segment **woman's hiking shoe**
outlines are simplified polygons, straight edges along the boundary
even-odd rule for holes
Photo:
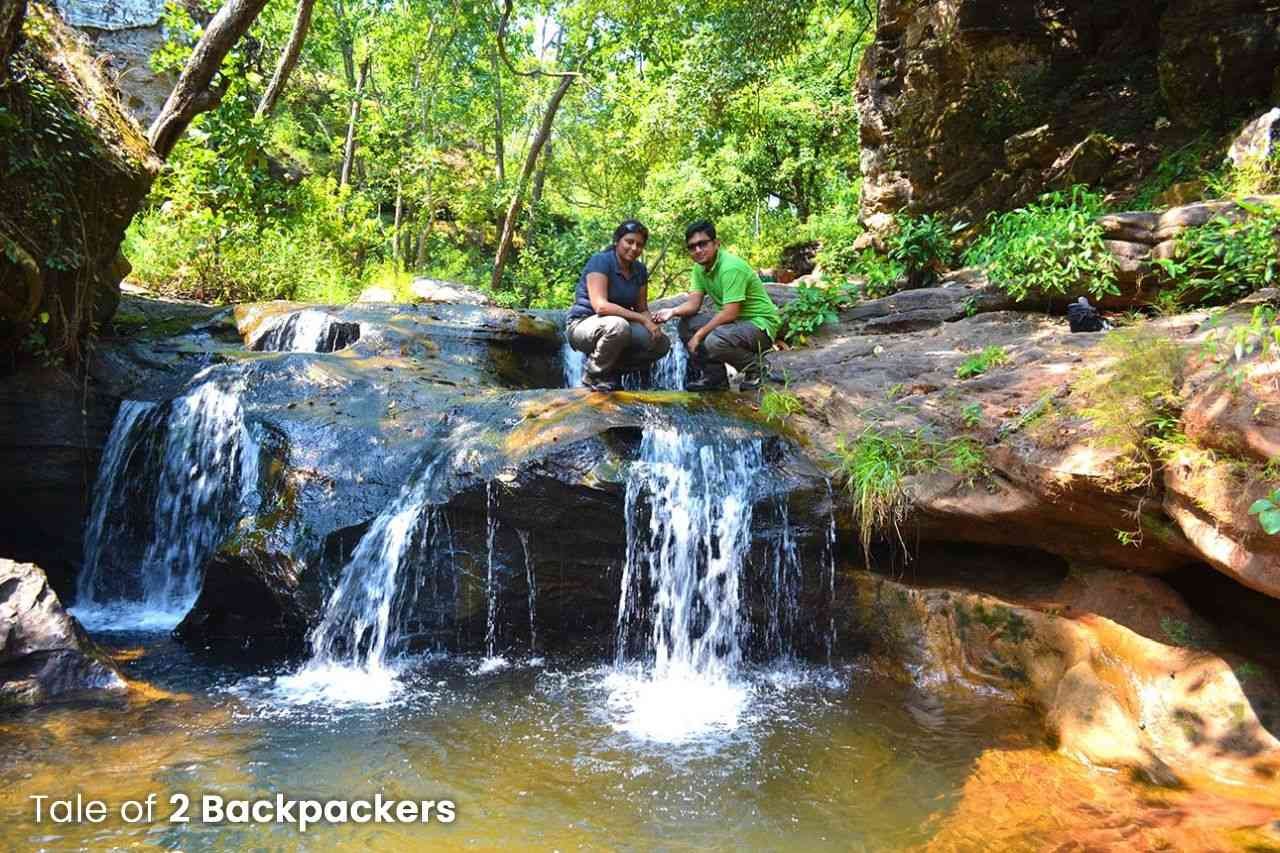
[[[583,385],[592,391],[605,393],[619,391],[623,390],[623,384],[620,377],[616,375],[607,374],[596,377],[585,377]]]
[[[728,388],[729,384],[726,378],[717,377],[713,378],[702,377],[691,381],[686,384],[686,390],[696,392],[707,391],[724,390]]]

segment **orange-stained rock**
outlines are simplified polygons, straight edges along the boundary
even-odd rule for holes
[[[1272,790],[1280,759],[1280,743],[1272,733],[1280,726],[1280,690],[1259,668],[1208,650],[1213,634],[1162,581],[1124,572],[1074,570],[1061,582],[1015,598],[954,589],[911,586],[864,572],[853,572],[855,594],[847,630],[864,642],[874,669],[931,689],[997,692],[1029,703],[1042,711],[1049,740],[1063,754],[1085,764],[1128,769],[1161,786],[1227,783],[1259,788],[1280,805],[1280,789]]]
[[[1255,798],[1227,789],[1196,790],[1136,789],[1119,777],[1033,750],[991,751],[981,754],[955,808],[942,818],[936,834],[922,849],[936,853],[988,850],[1120,851],[1147,850],[1226,851],[1242,849],[1276,849],[1280,836],[1271,822],[1275,816],[1275,799],[1256,788],[1249,791]]]

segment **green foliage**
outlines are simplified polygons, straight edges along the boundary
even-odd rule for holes
[[[988,218],[987,233],[967,250],[964,256],[965,264],[984,267],[990,278],[1016,299],[1021,300],[1036,294],[1062,294],[1082,285],[1095,297],[1118,292],[1114,272],[1114,260],[1103,244],[1103,230],[1096,220],[1104,211],[1102,196],[1076,185],[1070,191],[1045,194],[1036,203],[1005,213],[994,213]]]
[[[1280,532],[1280,488],[1277,488],[1265,497],[1254,502],[1248,510],[1249,514],[1257,516],[1259,524],[1268,535],[1274,535]]]
[[[1280,148],[1275,148],[1268,157],[1248,157],[1237,167],[1227,163],[1220,171],[1209,173],[1206,177],[1209,192],[1215,197],[1241,199],[1252,196],[1280,191]]]
[[[955,377],[962,380],[979,376],[993,368],[1007,363],[1009,357],[1006,348],[994,345],[984,348],[981,352],[966,357],[955,371]]]
[[[795,298],[784,306],[781,311],[783,323],[781,334],[782,339],[790,343],[802,345],[824,325],[838,321],[838,311],[852,304],[853,298],[848,288],[834,284],[827,286],[813,286],[801,285],[796,288]]]
[[[1201,227],[1185,229],[1177,239],[1175,258],[1155,261],[1176,284],[1180,303],[1219,304],[1235,300],[1260,288],[1274,284],[1280,276],[1280,207],[1259,203],[1238,201],[1247,215],[1237,217],[1217,216]]]
[[[975,429],[981,426],[983,418],[983,411],[980,403],[974,402],[966,405],[961,411],[961,421],[967,429]]]
[[[359,1],[318,5],[298,67],[270,119],[254,116],[270,64],[289,36],[293,9],[269,5],[221,71],[230,88],[219,107],[196,120],[125,246],[141,283],[170,292],[221,299],[352,295],[386,269],[488,286],[503,216],[555,79],[514,75],[495,61],[493,10],[485,5],[436,0],[391,5]],[[779,0],[754,3],[716,0],[693,9],[662,0],[626,5],[571,0],[550,6],[517,1],[505,47],[521,69],[577,68],[584,75],[564,100],[532,179],[523,186],[525,207],[495,300],[511,306],[566,306],[585,260],[606,244],[618,220],[637,216],[652,229],[645,260],[654,273],[649,298],[687,289],[689,263],[682,246],[683,226],[697,217],[715,219],[726,247],[760,266],[774,266],[779,248],[811,233],[823,240],[826,268],[840,276],[853,266],[850,245],[857,234],[858,127],[850,76],[870,36],[869,7]],[[338,175],[355,88],[354,71],[366,55],[374,58],[355,133],[356,155],[350,186],[340,191],[325,183]],[[165,22],[171,40],[155,59],[159,68],[176,69],[187,56],[200,29],[180,6],[171,6]]]
[[[953,253],[950,236],[963,225],[948,229],[942,221],[930,215],[915,217],[900,214],[896,217],[897,229],[888,242],[888,261],[903,268],[912,286],[929,286],[950,266]]]
[[[331,302],[349,301],[357,295],[386,245],[380,226],[364,200],[326,178],[307,178],[284,197],[288,216],[277,215],[260,222],[237,214],[239,209],[215,210],[200,204],[180,208],[176,199],[136,217],[126,236],[124,249],[134,265],[134,277],[159,292],[219,303],[273,299]]]
[[[1204,640],[1190,624],[1183,620],[1163,615],[1160,619],[1160,626],[1170,641],[1175,645],[1187,648],[1197,648],[1203,645]]]
[[[1147,327],[1137,326],[1114,331],[1104,338],[1102,347],[1114,358],[1109,366],[1082,377],[1076,388],[1086,401],[1081,411],[1091,422],[1094,429],[1093,443],[1100,447],[1118,451],[1114,465],[1115,486],[1122,490],[1146,486],[1152,481],[1157,463],[1179,440],[1179,415],[1182,403],[1178,391],[1183,373],[1184,352],[1181,346]]]
[[[1148,210],[1153,208],[1157,197],[1178,183],[1204,178],[1206,165],[1220,152],[1207,135],[1202,136],[1163,156],[1139,188],[1130,205],[1131,209]]]
[[[799,397],[785,389],[768,388],[762,396],[760,406],[760,413],[771,423],[783,423],[792,416],[805,410]]]
[[[910,476],[945,468],[970,482],[987,470],[983,448],[967,437],[941,442],[921,431],[895,430],[882,431],[870,425],[851,441],[843,437],[838,440],[835,454],[836,474],[851,502],[861,544],[868,562],[871,539],[878,533],[890,530],[901,540],[899,525],[905,517],[910,500],[906,480]]]

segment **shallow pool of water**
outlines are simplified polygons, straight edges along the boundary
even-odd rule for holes
[[[329,679],[324,692],[290,678],[289,672],[201,659],[166,639],[118,635],[101,638],[125,660],[126,674],[147,684],[116,704],[49,708],[1,717],[0,848],[150,846],[192,850],[462,847],[733,849],[899,849],[924,843],[952,808],[977,758],[985,749],[1037,749],[1039,724],[1028,710],[988,700],[944,701],[849,667],[782,666],[751,670],[734,682],[719,685],[653,684],[639,671],[558,659],[501,663],[461,657],[425,657],[406,663],[380,704],[364,704],[360,680]],[[205,824],[195,806],[189,824],[167,823],[174,794],[242,799],[274,798],[277,792],[294,799],[452,799],[458,815],[453,823],[313,825],[302,835],[296,825]],[[63,798],[77,793],[106,801],[112,815],[102,825],[34,823],[32,794]],[[142,800],[154,792],[159,800],[154,821],[128,825],[115,813],[125,800]]]

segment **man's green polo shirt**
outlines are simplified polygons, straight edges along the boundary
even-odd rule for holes
[[[781,323],[780,314],[753,268],[742,259],[720,248],[710,272],[704,270],[701,264],[694,264],[692,271],[692,286],[694,291],[708,295],[721,309],[728,303],[741,303],[738,321],[749,321],[774,339]]]

